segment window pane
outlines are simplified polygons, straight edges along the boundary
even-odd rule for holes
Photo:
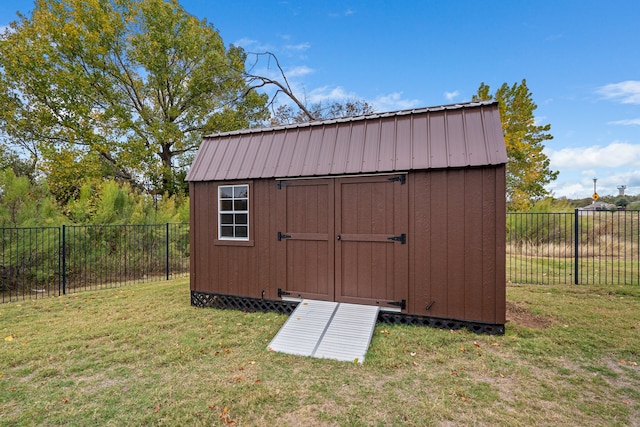
[[[248,198],[249,194],[249,185],[228,185],[218,187],[218,213],[219,239],[231,239],[246,240],[249,238],[249,202]]]
[[[235,228],[236,234],[235,238],[236,237],[248,237],[248,227],[246,226],[236,226]]]
[[[234,188],[234,197],[237,198],[247,198],[248,192],[248,186],[237,186],[235,187]]]
[[[220,198],[232,198],[233,196],[233,187],[219,187],[219,192]]]
[[[246,199],[244,200],[234,200],[234,210],[239,211],[243,210],[247,210],[247,208],[248,204]]]
[[[234,227],[232,226],[222,226],[221,229],[221,237],[234,237]]]
[[[233,204],[232,200],[221,200],[220,203],[220,210],[223,211],[232,211],[233,209]]]

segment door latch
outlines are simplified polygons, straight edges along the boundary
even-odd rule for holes
[[[279,298],[283,298],[282,297],[287,295],[291,295],[290,292],[284,291],[280,288],[277,289],[277,294]]]
[[[404,233],[400,234],[402,235],[389,237],[388,236],[388,240],[393,241],[397,241],[401,243],[402,244],[406,244],[406,234]]]
[[[283,234],[282,232],[278,232],[277,237],[278,241],[281,241],[283,239],[287,239],[291,238],[291,235],[287,234]]]

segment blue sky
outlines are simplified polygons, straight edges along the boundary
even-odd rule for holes
[[[593,177],[598,178],[597,189],[600,195],[618,195],[617,185],[627,185],[626,194],[640,195],[640,0],[583,1],[556,0],[518,1],[375,1],[257,1],[180,0],[181,5],[189,12],[212,23],[219,31],[225,43],[239,45],[249,52],[273,52],[278,58],[298,96],[312,102],[360,98],[372,103],[378,112],[469,101],[482,82],[487,83],[494,92],[502,83],[512,84],[525,79],[537,105],[536,122],[550,125],[554,139],[545,143],[552,169],[560,171],[558,179],[547,188],[557,197],[584,198],[593,194]],[[13,0],[0,3],[0,27],[15,19],[15,11],[29,12],[33,1]],[[265,63],[258,63],[257,72],[267,74],[276,72]]]

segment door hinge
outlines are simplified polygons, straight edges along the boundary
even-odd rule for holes
[[[390,178],[388,178],[389,181],[394,182],[400,182],[402,186],[403,185],[406,183],[406,175],[401,175]]]
[[[277,181],[277,189],[279,189],[279,190],[283,188],[283,187],[287,185],[287,182],[285,181]]]
[[[287,234],[283,234],[282,232],[278,232],[277,237],[278,241],[281,241],[283,239],[287,239],[291,238],[291,235]]]
[[[402,235],[396,236],[388,237],[388,240],[393,241],[397,241],[402,243],[400,244],[406,244],[406,234],[404,233],[400,234]]]
[[[402,310],[406,309],[406,301],[407,300],[403,299],[400,301],[394,301],[388,302],[388,305],[397,306],[401,308]]]
[[[284,291],[280,288],[277,289],[277,294],[280,299],[282,296],[291,295],[291,293],[286,291]]]

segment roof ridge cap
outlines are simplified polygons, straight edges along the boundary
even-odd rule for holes
[[[480,101],[472,101],[443,105],[391,111],[386,112],[374,113],[321,120],[317,120],[299,123],[273,126],[267,126],[251,128],[247,128],[205,135],[204,138],[215,138],[223,136],[229,136],[253,133],[269,132],[292,129],[298,129],[308,127],[330,125],[338,123],[344,123],[360,121],[370,119],[384,118],[441,111],[452,110],[456,110],[466,108],[472,108],[492,105],[498,103],[498,101],[492,100],[484,100]]]

